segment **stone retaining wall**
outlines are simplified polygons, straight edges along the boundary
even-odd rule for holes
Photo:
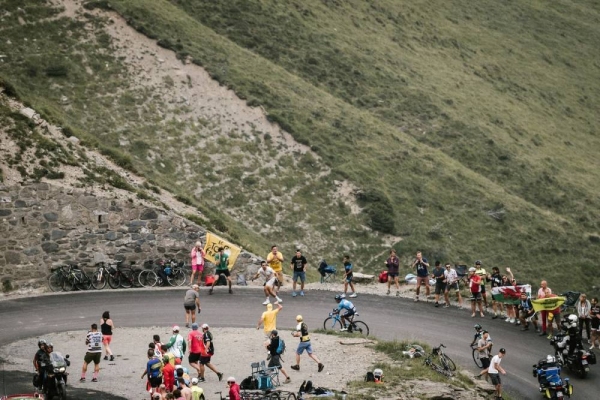
[[[53,186],[46,183],[33,183],[25,186],[7,187],[0,185],[0,277],[4,290],[26,286],[45,286],[51,266],[71,262],[90,267],[100,261],[125,260],[140,264],[147,259],[173,258],[190,263],[189,254],[195,242],[200,238],[204,243],[205,229],[172,212],[145,206],[130,200],[111,199],[93,195],[82,190],[68,189]],[[256,262],[256,257],[243,251],[233,268],[244,272]]]

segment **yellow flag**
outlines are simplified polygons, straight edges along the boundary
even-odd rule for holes
[[[565,297],[551,297],[549,298],[544,298],[540,299],[532,300],[533,307],[536,312],[541,311],[551,311],[561,306],[565,301]]]
[[[218,236],[207,231],[206,239],[206,243],[204,248],[205,254],[205,259],[215,264],[215,256],[218,252],[219,247],[224,247],[224,253],[228,255],[229,261],[228,267],[231,271],[241,251],[241,249],[233,244]]]

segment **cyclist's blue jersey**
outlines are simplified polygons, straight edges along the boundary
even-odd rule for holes
[[[345,309],[351,311],[356,311],[355,307],[352,302],[348,301],[350,300],[343,299],[339,302],[338,307],[338,311],[340,311],[343,309]]]

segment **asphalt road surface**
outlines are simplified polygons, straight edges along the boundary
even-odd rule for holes
[[[518,328],[499,319],[471,317],[467,310],[435,308],[431,303],[417,302],[403,298],[360,295],[354,301],[362,320],[368,323],[372,335],[382,339],[412,339],[426,342],[432,345],[445,344],[447,354],[464,367],[476,373],[469,346],[474,334],[473,324],[479,323],[491,333],[495,351],[503,347],[508,351],[502,363],[507,373],[503,380],[505,390],[515,399],[541,399],[536,380],[532,375],[532,366],[541,358],[554,352],[548,340],[538,336],[533,331],[521,332]],[[185,322],[182,303],[185,288],[177,289],[143,289],[91,291],[49,295],[0,301],[0,345],[4,346],[18,339],[42,336],[47,333],[88,328],[91,323],[96,323],[102,312],[109,309],[117,326],[136,327],[181,324]],[[235,288],[231,296],[225,287],[216,287],[214,295],[209,296],[206,288],[201,289],[201,322],[206,322],[215,327],[250,327],[255,325],[264,308],[261,303],[265,299],[257,289]],[[296,314],[302,314],[310,329],[322,327],[323,320],[335,305],[332,292],[311,291],[304,297],[293,298],[287,293],[283,293],[284,308],[278,319],[278,326],[283,329],[293,328]],[[584,381],[564,371],[563,377],[570,376],[574,387],[574,397],[578,399],[598,399],[600,366],[595,364]],[[98,399],[118,399],[107,395]],[[31,378],[27,373],[27,385]]]

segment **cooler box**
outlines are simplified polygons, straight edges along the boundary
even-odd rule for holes
[[[270,377],[266,375],[259,375],[258,378],[258,389],[263,390],[272,389],[273,387],[272,381]]]

